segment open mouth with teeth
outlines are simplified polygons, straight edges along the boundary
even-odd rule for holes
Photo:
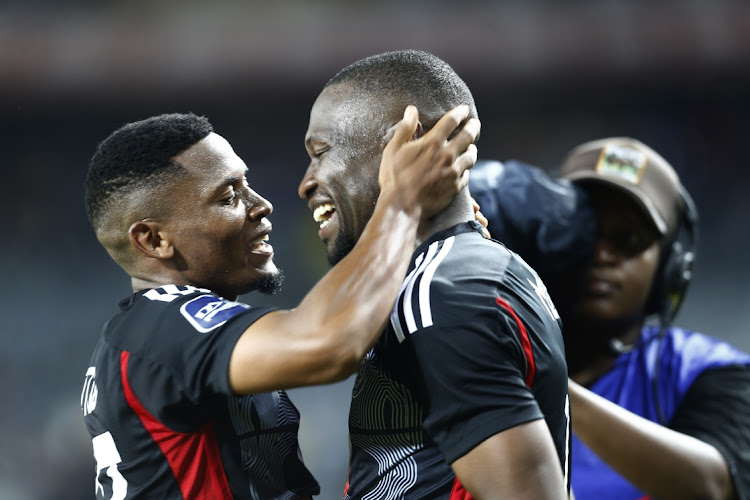
[[[313,212],[313,217],[315,221],[319,223],[319,228],[322,229],[327,226],[331,218],[336,212],[335,206],[331,203],[325,203],[315,208]]]
[[[266,242],[269,241],[269,235],[265,233],[265,235],[251,242],[249,246],[251,251],[269,251],[272,247]]]

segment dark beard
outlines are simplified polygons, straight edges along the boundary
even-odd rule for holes
[[[278,271],[272,274],[266,274],[259,278],[254,284],[254,290],[266,295],[272,295],[280,291],[284,281],[284,276],[283,271],[279,269]]]
[[[331,267],[335,266],[339,262],[351,252],[357,242],[351,240],[340,233],[339,234],[334,243],[332,251],[327,255],[327,259]]]

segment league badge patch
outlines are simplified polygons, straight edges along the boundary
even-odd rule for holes
[[[213,295],[201,295],[185,303],[180,310],[183,316],[199,331],[204,333],[212,330],[218,327],[235,315],[251,307],[245,304],[231,301],[220,298]]]

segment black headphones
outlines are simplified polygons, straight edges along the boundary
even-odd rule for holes
[[[668,238],[662,246],[662,252],[659,265],[646,307],[646,314],[650,316],[654,315],[658,317],[661,330],[659,339],[665,328],[669,326],[679,310],[692,277],[692,269],[695,258],[698,239],[698,212],[694,202],[684,187],[680,185],[680,192],[684,206],[684,211],[678,228],[674,235]],[[614,337],[608,340],[604,349],[614,357],[633,349],[635,345],[624,345],[618,338]]]
[[[680,192],[684,206],[684,212],[677,230],[674,235],[667,239],[662,249],[660,264],[651,292],[646,311],[648,315],[657,315],[662,326],[666,327],[671,323],[680,307],[692,277],[692,270],[698,242],[698,214],[696,205],[685,188],[680,185]]]

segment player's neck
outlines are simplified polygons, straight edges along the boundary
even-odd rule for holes
[[[435,216],[421,224],[418,230],[417,242],[417,246],[434,234],[440,231],[451,227],[463,222],[474,220],[474,211],[469,198],[468,187],[460,192],[446,208]]]
[[[134,293],[143,290],[157,288],[166,284],[173,284],[154,280],[141,278],[139,277],[131,277],[131,283]]]
[[[170,269],[165,266],[156,265],[148,268],[141,267],[137,269],[130,274],[131,278],[131,285],[135,293],[142,290],[158,288],[165,285],[194,285],[186,279],[183,275]]]

